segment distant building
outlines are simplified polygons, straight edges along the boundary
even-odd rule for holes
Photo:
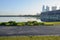
[[[49,6],[46,6],[46,12],[49,11]]]
[[[60,10],[56,10],[54,11],[42,12],[40,15],[40,17],[41,21],[46,22],[54,22],[52,21],[56,22],[54,21],[60,21]]]
[[[57,10],[57,6],[53,6],[52,9],[52,11]]]
[[[43,12],[45,12],[45,6],[43,4],[42,11]]]
[[[60,6],[59,9],[60,11]]]
[[[46,12],[49,11],[49,7],[47,5],[46,8],[43,4],[42,11],[42,12]]]

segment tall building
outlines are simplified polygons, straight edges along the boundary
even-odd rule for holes
[[[46,6],[46,8],[43,4],[42,11],[42,12],[46,12],[49,11],[49,6]]]
[[[49,11],[49,6],[46,6],[46,12]]]
[[[57,8],[58,7],[54,6],[52,7],[52,11],[57,10]]]
[[[43,12],[45,12],[45,6],[43,4],[42,11]]]

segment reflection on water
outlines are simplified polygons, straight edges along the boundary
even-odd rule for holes
[[[36,21],[41,22],[40,18],[34,17],[0,17],[0,22],[6,22],[11,21],[22,22],[32,21]]]

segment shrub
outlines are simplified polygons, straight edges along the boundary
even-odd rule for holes
[[[4,22],[0,23],[0,26],[5,26],[6,24],[7,23]]]
[[[38,25],[38,22],[36,21],[32,21],[32,22],[34,25]]]
[[[32,21],[29,21],[24,24],[28,26],[33,26],[34,25]]]
[[[37,23],[37,21],[32,21],[32,23]]]
[[[44,25],[44,23],[40,22],[39,21],[38,25]]]
[[[33,21],[29,21],[25,23],[25,25],[32,26],[44,25],[44,23],[42,22]]]
[[[18,24],[14,21],[10,21],[7,23],[10,23],[10,26],[16,26]]]
[[[6,21],[6,26],[9,26],[11,24],[7,22]]]
[[[35,24],[31,23],[27,23],[28,26],[33,26]]]
[[[23,22],[19,22],[21,23],[17,23],[17,26],[25,26],[25,23]]]

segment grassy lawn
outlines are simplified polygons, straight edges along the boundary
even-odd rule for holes
[[[60,40],[60,36],[0,36],[0,40]]]
[[[56,25],[60,25],[60,22],[43,22],[43,23],[48,25],[51,24]]]

